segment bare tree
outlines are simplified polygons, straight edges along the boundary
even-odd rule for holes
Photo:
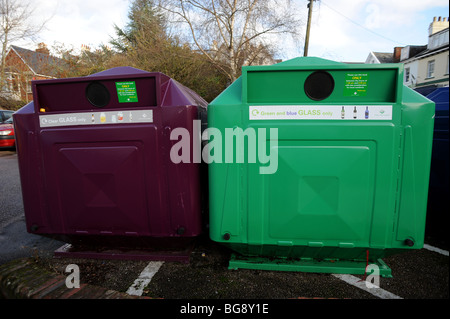
[[[155,0],[131,0],[128,23],[123,29],[116,27],[116,37],[110,42],[117,51],[116,56],[123,56],[129,66],[148,71],[160,71],[200,94],[205,100],[210,101],[226,88],[227,78],[215,68],[201,52],[194,51],[176,36],[170,35],[166,27],[167,20],[166,16],[155,4]]]
[[[228,77],[231,82],[237,79],[240,74],[241,68],[246,59],[243,54],[254,59],[254,52],[248,52],[252,48],[265,48],[266,53],[272,49],[270,43],[274,35],[287,34],[297,37],[300,30],[300,22],[296,13],[292,8],[291,0],[164,0],[159,2],[159,7],[169,13],[170,22],[181,22],[185,24],[195,46],[218,68]],[[184,30],[178,26],[177,30]]]
[[[34,39],[43,28],[46,22],[36,24],[30,20],[33,15],[33,9],[30,4],[30,3],[25,0],[0,0],[0,22],[1,20],[0,31],[1,53],[2,59],[1,63],[0,84],[1,89],[5,83],[5,63],[6,53],[9,43],[13,43],[15,41],[26,39]]]

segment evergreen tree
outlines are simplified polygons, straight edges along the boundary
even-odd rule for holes
[[[148,39],[152,39],[156,43],[157,39],[164,38],[166,37],[164,23],[164,19],[162,15],[154,5],[152,0],[134,0],[131,5],[129,15],[128,13],[129,23],[123,28],[118,27],[115,23],[114,27],[116,32],[116,38],[111,40],[110,42],[115,49],[120,52],[126,52],[131,48],[136,48],[140,37],[144,34]]]

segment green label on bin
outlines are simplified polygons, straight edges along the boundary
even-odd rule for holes
[[[368,81],[368,77],[369,77],[367,73],[347,73],[345,78],[344,95],[345,96],[366,96],[367,92]]]
[[[136,85],[134,81],[130,81],[126,82],[116,82],[116,86],[119,103],[136,102],[138,102],[138,98],[137,94]]]

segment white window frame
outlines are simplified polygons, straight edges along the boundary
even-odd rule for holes
[[[32,89],[31,80],[32,78],[29,76],[27,76],[26,79],[26,93],[32,93]]]
[[[430,60],[429,62],[428,60],[427,69],[427,78],[434,78],[435,68],[435,60]]]
[[[449,73],[450,61],[450,57],[448,54],[447,58],[447,62],[446,75],[450,74]]]

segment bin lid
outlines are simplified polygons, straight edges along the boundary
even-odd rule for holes
[[[148,74],[149,72],[131,67],[127,66],[123,66],[121,67],[117,67],[102,71],[89,75],[87,76],[89,77],[104,76],[115,76],[137,74]]]
[[[34,107],[35,111],[56,112],[93,111],[103,109],[114,109],[168,106],[193,105],[206,108],[207,102],[195,92],[184,86],[175,80],[160,72],[150,72],[127,66],[110,69],[82,77],[32,81]]]
[[[345,63],[338,62],[326,59],[315,57],[299,57],[288,60],[275,64],[277,66],[298,66],[307,65],[311,66],[318,65],[316,66],[323,65],[340,65],[344,64],[345,66]]]
[[[315,57],[299,57],[283,62],[268,66],[243,66],[242,71],[242,102],[251,104],[255,103],[280,104],[305,103],[340,103],[344,104],[373,103],[397,103],[402,101],[403,83],[403,64],[354,64],[338,62]]]
[[[426,97],[436,103],[436,111],[440,111],[449,110],[449,88],[448,86],[446,87],[442,87],[438,88],[431,93],[426,96]]]

